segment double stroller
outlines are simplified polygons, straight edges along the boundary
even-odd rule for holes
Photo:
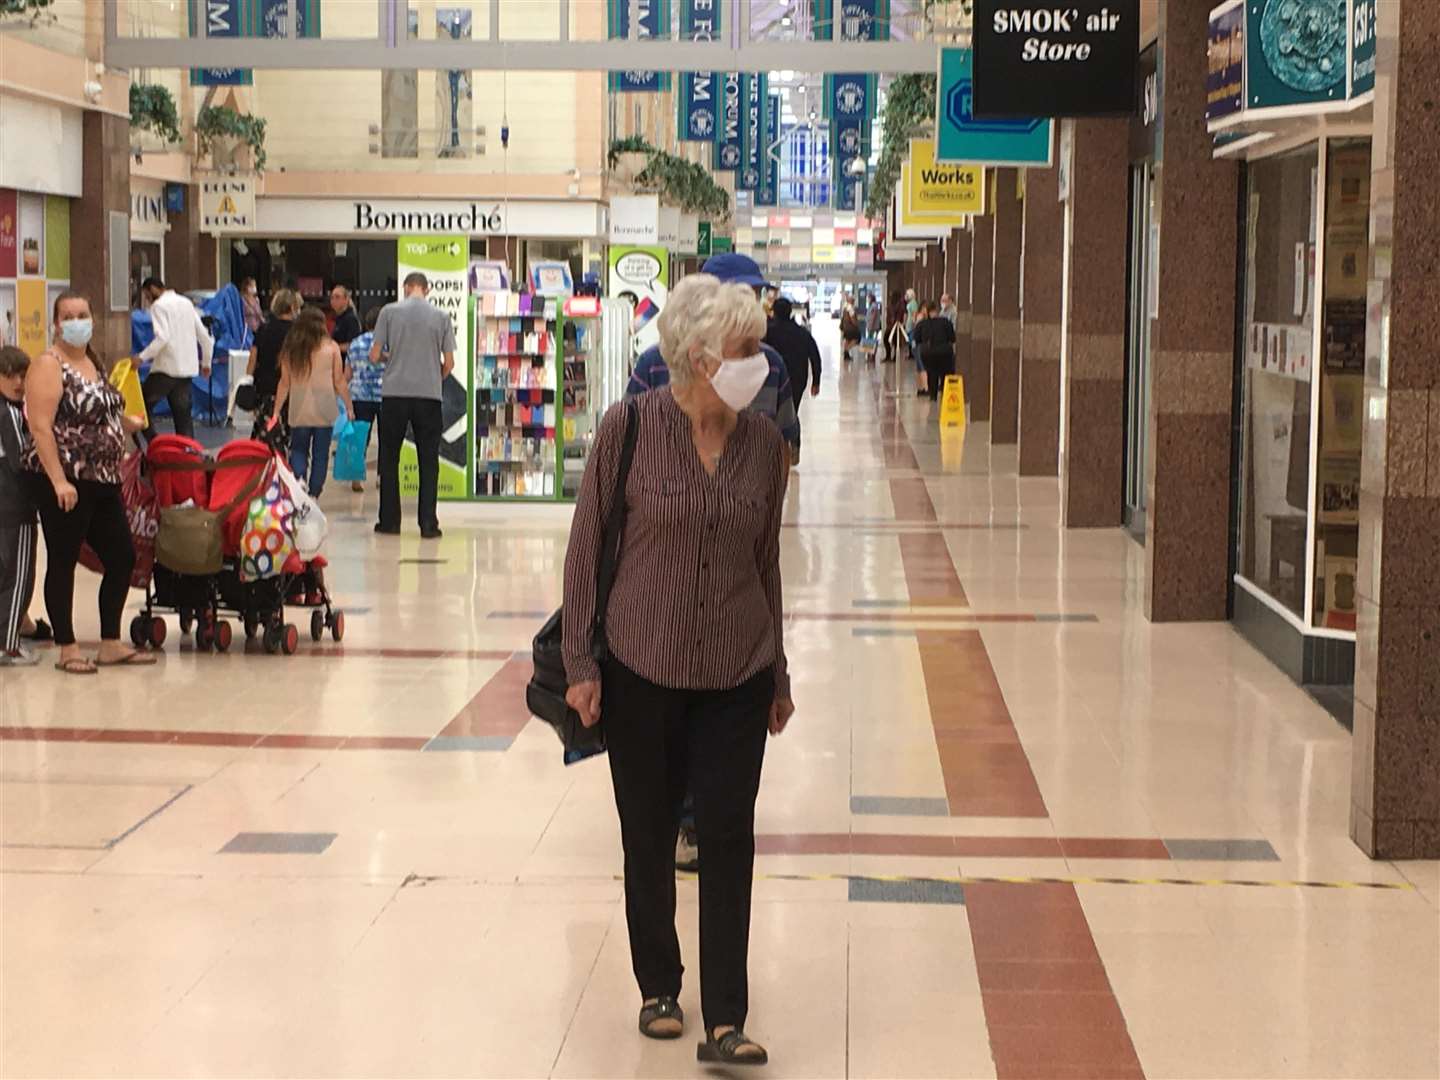
[[[233,614],[241,620],[247,643],[258,640],[268,653],[294,654],[298,649],[299,629],[286,619],[286,606],[310,609],[311,640],[319,642],[328,630],[336,643],[344,640],[345,613],[333,607],[324,579],[325,558],[314,550],[302,559],[296,535],[297,509],[291,490],[294,480],[277,448],[260,439],[238,440],[223,447],[212,462],[195,439],[163,434],[152,441],[143,460],[148,485],[126,485],[127,507],[133,524],[144,516],[132,502],[153,497],[153,521],[159,522],[163,508],[191,505],[220,513],[230,507],[220,524],[224,564],[218,573],[201,575],[178,573],[154,561],[146,587],[146,604],[130,625],[130,637],[137,647],[160,647],[167,637],[167,624],[160,612],[176,613],[182,634],[193,630],[196,649],[207,652],[229,650],[234,628],[222,615]]]

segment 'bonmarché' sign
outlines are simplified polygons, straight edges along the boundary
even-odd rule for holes
[[[355,230],[388,233],[450,233],[470,235],[482,235],[504,232],[504,217],[498,205],[486,208],[473,202],[463,209],[429,209],[401,210],[377,209],[371,202],[354,202]]]

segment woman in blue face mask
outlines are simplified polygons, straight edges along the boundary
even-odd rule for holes
[[[156,659],[121,642],[120,625],[135,558],[126,512],[121,497],[121,464],[129,434],[144,429],[144,419],[125,415],[123,395],[109,383],[103,363],[92,347],[93,317],[88,299],[77,292],[64,292],[54,302],[54,344],[30,365],[26,380],[26,410],[35,448],[28,464],[47,549],[44,598],[60,654],[57,669],[71,675],[94,675],[98,666],[149,665]],[[100,560],[104,571],[99,596],[101,644],[95,661],[80,654],[72,619],[75,572],[81,547],[88,543]]]
[[[600,427],[577,504],[565,568],[564,655],[570,689],[567,699],[588,727],[603,721],[625,853],[626,912],[633,966],[642,999],[638,1028],[650,1038],[679,1038],[685,1023],[679,1000],[683,969],[675,924],[676,890],[673,860],[683,797],[692,792],[702,859],[700,977],[706,1039],[699,1046],[700,1061],[733,1065],[763,1065],[767,1051],[743,1033],[749,1007],[747,957],[754,856],[754,812],[767,736],[783,732],[794,710],[783,642],[779,531],[790,464],[784,438],[771,420],[746,411],[767,379],[770,364],[760,349],[766,318],[750,287],[696,274],[685,277],[670,294],[657,323],[670,382],[608,412]],[[607,518],[620,497],[626,509],[615,575],[600,634],[595,634],[597,569]],[[631,415],[633,409],[633,457],[623,493],[616,490]]]

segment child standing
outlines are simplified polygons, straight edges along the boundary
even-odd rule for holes
[[[379,419],[382,394],[383,366],[370,361],[370,353],[381,308],[377,306],[368,311],[364,320],[364,332],[349,343],[348,354],[349,384],[354,408],[353,420],[370,422],[366,440],[367,450]],[[363,481],[352,482],[352,491],[364,492]]]
[[[29,622],[27,613],[34,586],[37,533],[37,516],[23,472],[23,462],[30,449],[30,440],[21,405],[30,358],[21,350],[10,345],[0,349],[0,667],[34,665],[39,658],[20,644],[22,627]]]

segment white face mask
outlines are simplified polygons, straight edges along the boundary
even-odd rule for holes
[[[753,402],[769,374],[769,361],[762,352],[751,356],[739,359],[722,360],[718,369],[710,378],[712,388],[724,403],[738,414]]]

